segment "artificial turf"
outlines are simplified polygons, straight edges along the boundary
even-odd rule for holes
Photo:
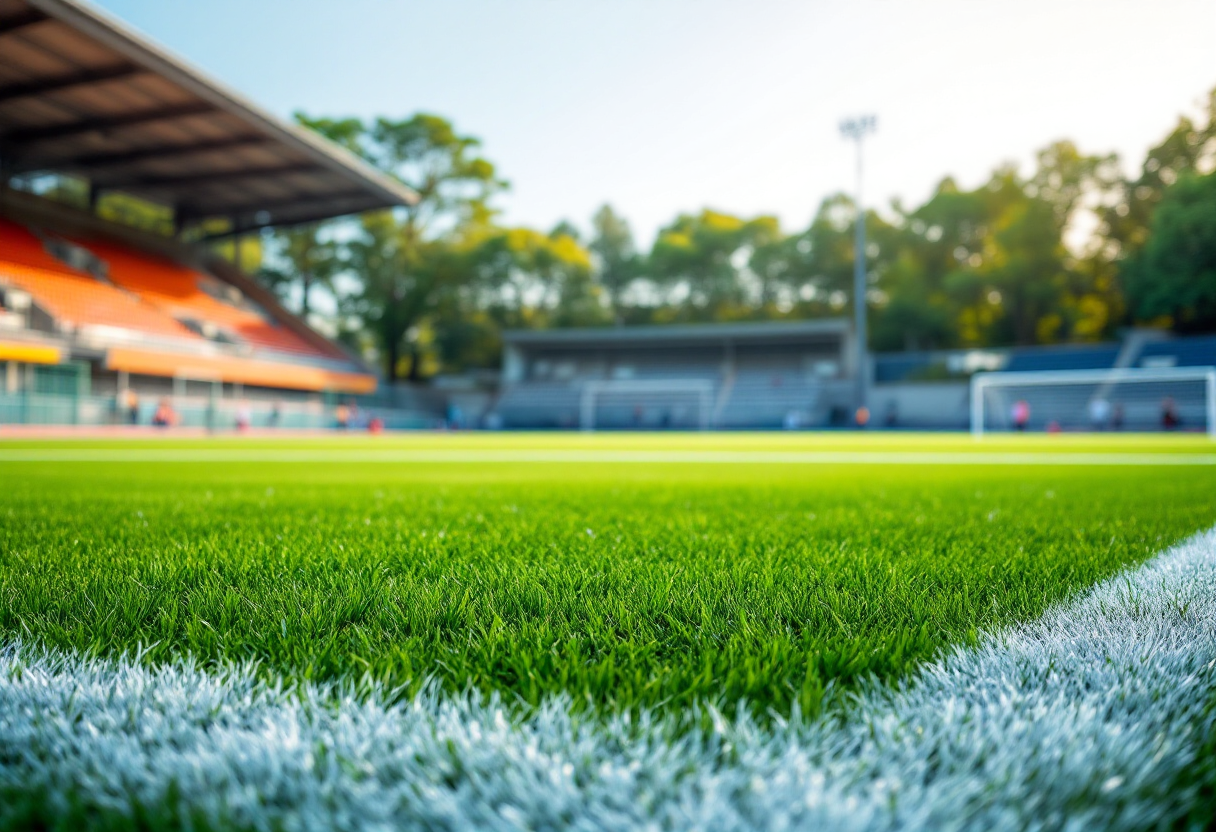
[[[188,654],[207,662],[256,658],[264,672],[299,679],[368,678],[408,695],[431,677],[450,690],[500,691],[531,704],[560,691],[602,710],[680,709],[697,700],[748,704],[756,714],[818,711],[829,688],[847,689],[868,676],[894,680],[949,645],[972,641],[982,629],[1032,618],[1056,602],[1212,523],[1216,515],[1216,466],[1133,467],[797,465],[458,464],[303,462],[6,462],[4,449],[127,448],[121,443],[0,446],[0,636],[107,657],[142,648],[142,660],[153,664]],[[560,447],[599,441],[595,447],[804,447],[787,439],[694,437],[597,440],[534,437],[457,439],[483,447]],[[1191,438],[1166,441],[1109,438],[1044,448],[1211,452]],[[910,437],[869,445],[880,448],[965,447],[955,438]],[[393,447],[358,441],[293,440],[270,445],[306,449]],[[450,438],[407,440],[407,447],[451,446]],[[175,448],[215,448],[216,444],[173,442]],[[226,447],[253,450],[266,445],[238,441]]]

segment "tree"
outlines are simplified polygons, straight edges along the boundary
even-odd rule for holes
[[[259,280],[282,297],[289,293],[292,286],[298,286],[300,297],[299,314],[306,319],[311,313],[313,288],[319,285],[334,294],[333,278],[341,269],[338,248],[332,240],[326,239],[324,225],[310,224],[277,231],[272,238],[273,264],[264,266],[259,273]]]
[[[417,336],[424,319],[442,308],[442,295],[462,279],[458,253],[454,250],[468,226],[487,224],[492,214],[487,201],[507,185],[497,175],[494,165],[477,154],[480,143],[476,138],[458,133],[450,122],[436,115],[421,113],[403,120],[380,118],[368,124],[355,119],[313,119],[298,113],[300,122],[326,136],[414,190],[418,198],[411,206],[363,215],[356,238],[346,244],[346,269],[358,279],[359,288],[343,301],[345,308],[361,319],[376,336],[390,381],[400,378],[407,362],[410,379],[420,378],[421,358]]]
[[[570,236],[560,232],[549,235],[527,228],[489,228],[484,230],[468,249],[465,257],[477,303],[469,305],[487,309],[505,328],[530,328],[552,324],[560,326],[583,325],[605,322],[607,311],[599,296],[599,289],[591,281],[591,263],[589,253]]]
[[[764,216],[749,220],[707,209],[696,215],[681,215],[673,223],[661,230],[648,259],[648,274],[671,292],[682,308],[681,317],[696,320],[722,320],[748,316],[749,289],[747,282],[749,261],[755,249],[780,238],[780,227],[775,217]]]
[[[1082,154],[1072,141],[1062,140],[1045,147],[1036,154],[1036,169],[1025,189],[1029,196],[1040,199],[1052,206],[1059,224],[1064,227],[1072,220],[1076,211],[1087,199],[1095,208],[1108,203],[1111,197],[1117,195],[1121,180],[1117,155],[1109,154],[1102,156]]]
[[[807,230],[795,238],[787,251],[789,258],[783,278],[804,302],[804,306],[819,314],[841,315],[852,306],[854,277],[856,205],[851,197],[841,192],[826,197],[820,204]],[[866,270],[868,275],[874,275],[879,264],[877,237],[887,226],[873,212],[867,212],[868,247]],[[768,265],[766,270],[771,271],[774,266]]]
[[[1185,175],[1167,190],[1153,215],[1146,243],[1139,254],[1128,263],[1127,288],[1134,313],[1139,320],[1167,319],[1176,330],[1183,332],[1216,330],[1216,173],[1203,176]]]
[[[595,280],[605,291],[616,322],[622,322],[623,297],[626,290],[641,273],[641,264],[628,222],[605,203],[592,218],[592,236],[588,247],[593,259]]]
[[[385,369],[390,380],[396,380],[406,375],[412,380],[420,378],[421,366],[416,327],[435,306],[443,272],[437,265],[437,252],[425,250],[426,246],[408,238],[390,212],[370,213],[361,218],[359,235],[346,244],[344,266],[359,278],[359,289],[344,300],[344,311],[357,317],[375,334],[383,355]],[[408,370],[404,371],[402,358],[408,358]],[[429,247],[442,249],[442,243],[431,243]]]
[[[1147,241],[1154,211],[1163,198],[1166,190],[1181,177],[1189,173],[1210,173],[1216,165],[1216,88],[1209,95],[1202,120],[1197,122],[1188,117],[1181,117],[1172,131],[1147,154],[1138,178],[1119,183],[1119,196],[1099,211],[1100,225],[1099,232],[1106,245],[1106,256],[1113,261],[1134,256]]]

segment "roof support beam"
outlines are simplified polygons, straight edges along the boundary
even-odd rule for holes
[[[271,167],[243,169],[221,172],[204,173],[176,176],[133,175],[126,177],[113,177],[99,180],[103,187],[117,189],[150,189],[212,184],[304,173],[328,172],[327,168],[322,168],[313,163],[296,163],[288,165],[279,165]]]
[[[233,230],[208,235],[205,240],[224,239],[232,234],[274,226],[296,225],[351,214],[383,208],[362,191],[343,192],[269,202],[252,202],[242,206],[226,206],[212,210],[200,205],[185,205],[178,208],[178,219],[183,225],[212,217],[234,217],[237,224]]]
[[[109,67],[75,72],[47,79],[21,84],[13,84],[0,87],[0,104],[19,99],[38,96],[129,77],[145,71],[133,64],[125,63]]]
[[[273,213],[280,210],[304,206],[312,203],[349,201],[360,198],[367,198],[370,202],[372,197],[363,190],[350,190],[271,201],[255,201],[243,204],[229,205],[212,209],[200,204],[183,203],[180,208],[183,218],[193,220],[220,216],[246,216],[264,212]]]
[[[263,222],[244,223],[233,229],[204,236],[197,241],[202,243],[213,242],[228,239],[237,234],[244,234],[269,228],[283,229],[318,223],[368,211],[375,210],[381,206],[357,208],[342,212],[336,212],[330,209],[315,212],[285,219],[273,219]]]
[[[0,142],[10,147],[17,147],[37,142],[67,138],[94,132],[104,132],[161,121],[167,121],[216,112],[215,107],[202,101],[186,104],[159,108],[115,117],[90,119],[49,127],[13,131],[0,137]]]
[[[48,15],[31,8],[18,14],[0,20],[0,37],[19,30],[30,25],[42,22],[48,19]]]
[[[87,169],[91,171],[140,163],[146,161],[155,161],[225,150],[232,150],[269,144],[270,139],[264,136],[251,135],[242,137],[189,144],[173,145],[107,154],[103,153],[53,159],[40,159],[33,157],[20,165],[28,170],[49,165]]]

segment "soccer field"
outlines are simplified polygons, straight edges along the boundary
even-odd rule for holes
[[[0,747],[0,825],[6,828],[81,823],[257,828],[637,828],[866,828],[909,827],[1060,828],[1070,818],[1113,829],[1212,819],[1216,617],[1216,449],[1203,437],[1048,436],[971,439],[942,435],[694,435],[475,435],[197,440],[11,441],[0,444],[0,629]]]

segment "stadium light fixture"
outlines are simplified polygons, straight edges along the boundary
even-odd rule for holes
[[[856,344],[857,400],[856,405],[858,409],[866,406],[867,394],[868,341],[866,319],[866,302],[867,286],[865,217],[862,188],[863,178],[863,159],[862,146],[865,136],[875,132],[877,123],[874,114],[841,120],[840,129],[843,138],[856,142],[857,149],[856,162],[856,217],[854,279],[854,328]]]

